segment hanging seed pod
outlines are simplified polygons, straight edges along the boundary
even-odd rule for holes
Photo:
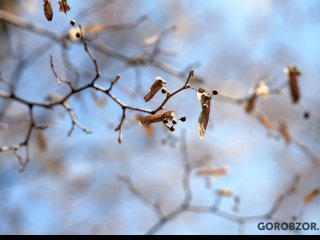
[[[67,13],[70,9],[70,7],[67,3],[67,0],[58,0],[58,3],[60,7],[59,10],[61,12]]]
[[[166,90],[165,86],[166,82],[165,80],[160,77],[157,77],[155,82],[154,82],[150,88],[150,92],[144,97],[145,101],[148,102],[161,90],[163,93],[165,89]]]
[[[222,197],[231,197],[233,195],[233,191],[229,189],[219,189],[216,191],[217,195],[218,195]]]
[[[300,93],[298,81],[298,77],[301,76],[301,73],[296,66],[292,65],[293,66],[289,66],[284,69],[285,74],[287,74],[288,78],[288,79],[292,101],[294,104],[298,102],[300,98]]]
[[[200,139],[203,139],[205,135],[207,126],[209,121],[210,112],[211,104],[211,97],[204,89],[200,88],[197,93],[198,98],[201,104],[202,111],[201,112],[198,121],[198,132]]]
[[[264,114],[260,113],[258,113],[257,116],[257,118],[262,125],[263,125],[270,131],[275,128],[274,124],[270,118]]]
[[[150,115],[142,118],[139,122],[141,125],[146,126],[147,126],[154,123],[161,122],[166,120],[171,121],[174,119],[174,112],[172,111],[168,111],[168,112],[157,114]]]
[[[317,197],[320,193],[320,189],[315,189],[317,190],[314,190],[305,196],[304,201],[309,204],[313,202],[314,198]]]
[[[288,129],[286,122],[284,120],[280,120],[279,123],[279,132],[287,144],[290,144],[292,140],[292,137]]]
[[[51,2],[51,0],[44,0],[44,14],[48,21],[52,21],[53,17],[53,12]]]
[[[247,101],[246,105],[246,109],[245,107],[247,113],[249,114],[253,112],[255,109],[256,102],[257,100],[257,95],[254,93]]]

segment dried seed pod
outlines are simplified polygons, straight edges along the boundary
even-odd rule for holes
[[[67,3],[67,0],[58,0],[58,3],[60,7],[59,10],[61,12],[67,13],[70,9],[70,7]]]
[[[45,152],[47,149],[47,141],[46,139],[43,131],[38,131],[37,136],[37,143],[38,147],[41,152]]]
[[[52,21],[53,17],[53,12],[51,2],[51,0],[44,0],[44,14],[48,21]]]
[[[170,120],[171,122],[174,118],[174,112],[172,111],[168,111],[168,112],[157,114],[150,115],[142,118],[139,122],[141,125],[146,126],[154,123],[161,122],[165,120]]]
[[[233,195],[233,191],[229,189],[219,189],[216,191],[217,195],[224,197],[231,197]]]
[[[211,176],[216,177],[220,177],[220,176],[228,174],[231,170],[229,166],[225,166],[217,169],[213,169],[210,173]]]
[[[220,177],[220,176],[228,174],[231,170],[229,166],[225,166],[220,168],[214,169],[209,165],[207,165],[200,169],[197,173],[197,175],[201,176],[205,176]]]
[[[270,118],[267,118],[269,117],[261,113],[259,113],[258,115],[257,113],[257,118],[260,122],[262,124],[269,130],[275,129],[273,128],[275,127],[274,124]]]
[[[288,129],[286,122],[284,120],[280,120],[279,123],[279,132],[287,144],[291,143],[292,139],[292,137]]]
[[[155,82],[154,82],[150,88],[150,91],[144,98],[146,102],[150,101],[160,90],[164,90],[165,88],[166,81],[160,77],[157,77]]]
[[[202,140],[205,135],[207,126],[209,121],[211,104],[211,97],[204,89],[200,88],[197,93],[198,98],[201,104],[202,110],[199,117],[198,122],[198,133],[200,138],[201,138]]]
[[[202,176],[209,175],[212,170],[212,169],[211,165],[207,165],[203,167],[197,172],[197,175]]]
[[[245,107],[247,113],[249,114],[253,112],[254,111],[257,99],[257,95],[254,93],[247,101],[246,105],[246,109]]]
[[[315,189],[317,190],[314,190],[305,196],[304,200],[305,202],[310,204],[311,203],[313,202],[314,198],[318,196],[320,193],[320,189]]]
[[[300,92],[298,82],[298,77],[301,76],[301,73],[296,66],[292,65],[290,66],[289,66],[284,69],[285,74],[287,74],[289,83],[290,91],[293,103],[297,103],[299,101],[300,97]]]

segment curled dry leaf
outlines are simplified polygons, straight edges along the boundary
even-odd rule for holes
[[[273,128],[275,127],[274,124],[270,118],[264,114],[260,113],[258,113],[257,116],[257,118],[260,122],[262,124],[269,130],[275,129]]]
[[[284,120],[280,120],[279,123],[279,132],[287,144],[291,143],[292,139],[292,137],[288,129],[287,124]]]
[[[154,123],[161,122],[164,120],[168,120],[172,121],[175,117],[174,116],[174,112],[172,111],[168,111],[168,112],[157,114],[150,115],[142,118],[139,122],[141,125],[146,126],[147,126]]]
[[[157,77],[155,82],[154,82],[150,88],[150,91],[144,98],[146,102],[150,101],[161,89],[165,89],[165,87],[166,81],[160,77]]]
[[[219,189],[216,191],[217,195],[224,197],[231,197],[233,195],[233,191],[229,189]]]
[[[246,112],[249,114],[253,112],[255,108],[257,97],[258,96],[254,93],[247,101],[246,106]]]
[[[201,112],[198,121],[198,133],[200,138],[203,139],[205,135],[207,126],[209,121],[211,104],[211,97],[204,89],[200,88],[197,93],[198,98],[201,104],[202,111]]]
[[[300,93],[298,81],[298,77],[301,76],[301,73],[296,66],[292,65],[287,67],[284,69],[285,74],[287,74],[289,83],[290,91],[293,103],[297,103],[299,101],[300,97]]]
[[[67,13],[70,9],[70,7],[67,3],[67,0],[58,0],[58,3],[60,7],[59,10],[61,12]]]
[[[44,0],[44,14],[48,21],[52,21],[53,17],[53,12],[51,2],[51,0]]]

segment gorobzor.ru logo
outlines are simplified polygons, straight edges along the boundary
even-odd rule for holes
[[[310,231],[319,231],[320,229],[320,227],[314,222],[260,222],[257,227],[258,227],[259,230],[264,231]]]

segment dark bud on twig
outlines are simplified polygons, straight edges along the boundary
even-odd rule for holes
[[[168,129],[172,132],[176,131],[175,130],[174,126],[172,126]]]
[[[292,65],[287,67],[284,70],[285,74],[287,74],[292,100],[293,103],[297,103],[299,101],[300,97],[300,92],[298,82],[298,77],[301,76],[301,73],[296,66]]]
[[[72,20],[71,18],[70,23],[72,26],[75,26],[76,22],[73,18]]]
[[[309,119],[310,118],[310,114],[307,110],[304,114],[304,118],[307,119]]]
[[[219,94],[218,90],[214,89],[212,92],[212,96],[213,95],[215,96]]]
[[[186,117],[183,117],[179,119],[181,122],[185,122],[186,121]]]

